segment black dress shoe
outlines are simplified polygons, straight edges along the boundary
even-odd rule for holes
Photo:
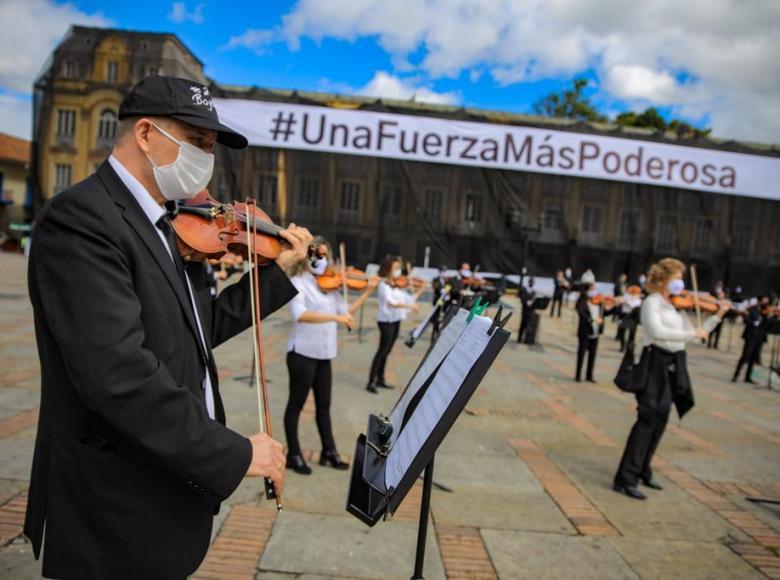
[[[733,383],[737,382],[738,378],[737,376],[733,376],[731,380],[732,384]]]
[[[747,378],[746,380],[745,378],[745,383],[751,384],[755,384],[755,382],[751,379],[753,378]]]
[[[379,392],[378,391],[374,382],[369,382],[366,387],[366,390],[370,392],[375,394]]]
[[[323,451],[320,456],[319,463],[322,466],[329,466],[339,470],[345,470],[349,468],[349,464],[341,460],[337,452],[335,451]]]
[[[306,463],[301,455],[297,454],[298,455],[288,455],[286,465],[287,468],[292,470],[299,474],[308,475],[312,473],[311,469]]]
[[[575,377],[575,381],[577,382],[581,382],[581,379],[579,377]]]
[[[390,385],[385,383],[384,381],[378,381],[376,384],[377,387],[388,389],[394,389],[395,387],[394,385]]]
[[[615,483],[613,486],[613,490],[619,493],[622,493],[626,495],[631,498],[639,500],[645,500],[646,496],[635,486],[629,486]]]
[[[663,490],[663,487],[652,479],[647,479],[649,480],[642,480],[643,485],[649,488],[656,490]]]

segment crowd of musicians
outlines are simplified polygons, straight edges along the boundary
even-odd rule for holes
[[[253,200],[221,205],[204,191],[213,176],[217,144],[238,150],[248,147],[247,138],[221,122],[207,87],[185,79],[152,75],[139,82],[120,104],[116,140],[109,158],[84,180],[60,192],[39,212],[29,255],[28,283],[41,368],[41,396],[24,527],[36,558],[43,554],[42,576],[50,578],[181,578],[190,576],[202,562],[211,540],[214,515],[246,477],[264,478],[265,493],[280,509],[286,471],[310,475],[298,434],[299,417],[312,391],[323,466],[345,471],[349,466],[339,455],[332,428],[333,360],[339,355],[338,329],[354,330],[354,316],[372,294],[378,295],[376,352],[365,365],[366,391],[372,395],[393,387],[387,364],[406,317],[419,309],[418,300],[430,289],[434,306],[406,343],[413,344],[429,324],[433,341],[460,304],[476,310],[502,301],[502,295],[516,292],[520,305],[519,341],[532,346],[540,342],[540,311],[560,317],[576,292],[576,380],[593,381],[599,340],[610,316],[618,323],[615,337],[625,354],[613,382],[637,398],[637,417],[614,477],[614,490],[636,499],[646,499],[639,485],[658,490],[650,465],[674,405],[681,418],[694,406],[693,388],[687,368],[686,343],[700,339],[717,350],[724,319],[744,319],[744,347],[733,375],[751,382],[768,334],[777,332],[777,304],[765,296],[748,299],[719,285],[711,294],[698,293],[693,269],[670,257],[655,263],[633,284],[623,275],[611,292],[602,292],[593,271],[557,273],[551,297],[538,292],[539,283],[524,270],[513,276],[486,277],[466,263],[426,281],[415,279],[412,267],[398,256],[385,256],[372,276],[347,268],[346,248],[340,246],[337,260],[329,243],[296,224],[274,225]],[[247,437],[229,428],[213,349],[251,327],[260,431]],[[285,349],[290,391],[283,422],[287,449],[271,435],[260,321],[281,308],[292,321]],[[641,353],[634,354],[638,327],[643,328]],[[218,289],[235,272],[241,277]],[[247,256],[244,264],[230,249]]]

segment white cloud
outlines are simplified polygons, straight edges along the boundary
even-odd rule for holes
[[[267,46],[279,40],[279,36],[277,32],[272,30],[248,29],[240,35],[232,36],[224,48],[228,49],[241,47],[253,50],[258,54],[264,54]]]
[[[30,98],[19,98],[8,95],[0,94],[0,132],[8,134],[28,140],[32,140],[32,107]]]
[[[460,99],[456,93],[452,92],[439,93],[425,86],[416,85],[410,80],[397,77],[383,71],[378,71],[370,81],[363,87],[355,92],[360,95],[393,99],[402,100],[412,100],[429,103],[450,105],[458,103]]]
[[[71,4],[58,4],[50,0],[1,0],[0,5],[0,23],[2,23],[2,42],[0,42],[0,88],[21,93],[29,93],[32,89],[32,84],[36,76],[41,70],[52,50],[72,24],[96,26],[107,26],[111,23],[100,14],[88,14],[79,10]]]
[[[196,25],[202,24],[204,20],[203,13],[204,4],[200,3],[196,5],[194,10],[190,12],[187,8],[185,2],[177,1],[172,4],[171,12],[168,16],[168,19],[176,23],[183,23],[188,21]]]
[[[501,85],[570,76],[592,68],[609,95],[635,103],[672,106],[676,112],[709,116],[716,135],[776,142],[780,141],[780,60],[775,56],[780,42],[780,3],[775,0],[686,0],[656,0],[627,6],[622,0],[395,0],[300,0],[275,30],[254,31],[252,49],[261,50],[270,43],[284,41],[295,50],[303,37],[319,40],[329,38],[351,41],[373,37],[395,62],[408,64],[410,55],[424,55],[415,72],[429,79],[458,76],[463,72],[483,71]]]

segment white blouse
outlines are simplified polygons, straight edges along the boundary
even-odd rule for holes
[[[402,320],[403,308],[396,308],[397,305],[406,304],[403,296],[398,294],[404,290],[390,286],[384,279],[379,283],[378,290],[379,305],[377,313],[377,321],[390,323]]]
[[[643,302],[640,315],[641,323],[644,328],[644,336],[643,343],[645,347],[652,344],[671,352],[681,351],[685,349],[685,343],[694,339],[694,328],[687,315],[678,311],[659,293],[652,293]],[[720,321],[719,317],[712,315],[702,325],[705,331],[711,332]]]
[[[307,357],[322,360],[328,360],[336,357],[338,348],[337,341],[338,323],[334,321],[321,323],[299,322],[301,315],[307,311],[321,314],[342,315],[347,313],[347,308],[340,291],[334,291],[326,293],[320,290],[315,277],[308,271],[291,278],[292,283],[299,292],[290,302],[289,306],[293,322],[293,326],[288,337],[287,352],[293,351]]]

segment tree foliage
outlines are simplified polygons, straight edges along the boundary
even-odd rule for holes
[[[608,122],[608,118],[600,113],[591,103],[589,97],[584,94],[588,81],[583,78],[574,78],[571,88],[548,94],[535,103],[533,107],[535,112],[541,116],[564,118],[585,121]],[[698,128],[680,119],[666,120],[655,107],[649,107],[642,112],[629,111],[618,114],[612,122],[622,126],[651,128],[661,132],[674,131],[680,139],[704,137],[710,134],[711,128]]]

